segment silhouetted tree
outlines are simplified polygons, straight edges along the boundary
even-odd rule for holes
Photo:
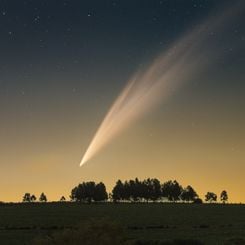
[[[93,198],[94,201],[104,201],[108,199],[108,195],[106,191],[106,187],[105,187],[104,183],[100,182],[101,183],[96,184]]]
[[[84,182],[80,184],[71,191],[71,199],[77,201],[83,202],[87,202],[91,203],[92,198],[94,189],[95,187],[95,182]]]
[[[217,195],[215,193],[211,192],[207,192],[207,194],[205,196],[205,201],[210,202],[216,202],[217,200]]]
[[[31,202],[35,202],[36,201],[36,197],[33,193],[33,195],[31,195]]]
[[[25,193],[23,197],[23,202],[31,202],[31,194],[29,193]]]
[[[159,180],[155,178],[156,179],[152,179],[153,187],[153,192],[152,199],[153,201],[156,200],[160,199],[162,194],[161,185],[160,181]]]
[[[80,184],[76,187],[72,189],[70,197],[72,201],[86,202],[90,203],[93,201],[102,201],[107,200],[108,196],[105,186],[102,182],[96,185],[95,182],[91,181],[89,182],[84,182]]]
[[[74,187],[71,191],[70,199],[73,201],[79,201],[78,197],[77,199],[78,191],[78,187]]]
[[[63,195],[60,199],[61,203],[62,202],[66,201],[66,199]]]
[[[147,202],[150,198],[150,196],[148,184],[149,184],[149,180],[147,180],[139,181],[136,177],[135,181],[137,188],[138,196],[138,200],[141,201],[146,200]]]
[[[118,180],[112,191],[112,198],[114,202],[116,202],[124,199],[123,194],[124,190],[124,186],[121,180]]]
[[[45,194],[43,193],[42,192],[39,198],[39,201],[42,202],[47,202],[47,198]]]
[[[151,179],[149,178],[145,180],[141,181],[137,178],[134,180],[125,181],[124,183],[120,180],[118,180],[112,191],[112,197],[115,202],[123,200],[135,201],[139,201],[146,200],[146,201],[151,200],[155,201],[161,197],[161,185],[159,180],[155,179]]]
[[[188,202],[193,201],[197,198],[198,198],[198,196],[195,190],[189,185],[184,189],[183,190],[180,196],[181,198],[181,200],[186,201]]]
[[[129,180],[128,185],[129,186],[126,186],[127,193],[126,191],[129,200],[134,201],[138,201],[139,199],[139,194],[137,189],[137,185],[135,181],[133,180]],[[137,181],[138,183],[138,178]]]
[[[94,197],[95,193],[95,188],[96,186],[95,182],[91,181],[89,182],[85,182],[84,185],[84,189],[83,187],[85,198],[85,200],[89,203],[91,203]]]
[[[180,200],[180,196],[183,190],[182,186],[176,181],[176,180],[172,181],[171,180],[166,182],[162,185],[162,196],[168,198],[169,201],[175,201],[173,202]]]
[[[122,199],[126,200],[130,200],[131,195],[131,191],[130,182],[129,181],[125,181],[124,184],[124,186],[122,194]]]
[[[221,202],[226,203],[228,200],[228,196],[227,191],[223,190],[220,195],[220,198]]]
[[[148,178],[144,183],[146,184],[146,188],[143,189],[147,190],[147,192],[145,196],[144,196],[147,200],[149,199],[153,201],[154,201],[158,200],[161,196],[162,191],[161,190],[161,184],[159,180],[155,178],[153,179]]]
[[[113,188],[112,192],[109,197],[115,202],[122,201],[129,201],[133,202],[144,201],[155,201],[159,200],[164,197],[170,201],[174,202],[182,200],[187,202],[200,203],[204,202],[199,197],[197,193],[192,186],[188,185],[184,190],[183,188],[176,180],[172,181],[172,180],[165,182],[162,185],[159,180],[155,178],[152,179],[148,178],[141,181],[137,178],[133,180],[127,180],[123,182],[120,180],[118,180]],[[217,201],[217,195],[212,192],[208,192],[205,197],[207,202],[213,202]],[[226,202],[228,198],[226,191],[222,191],[220,199],[224,202]],[[78,195],[73,194],[77,192],[78,186],[72,190],[72,195],[76,199]],[[97,198],[92,200],[98,200]]]

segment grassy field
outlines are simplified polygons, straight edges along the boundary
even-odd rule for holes
[[[197,239],[205,244],[243,244],[242,242],[238,243],[232,243],[230,239],[239,238],[245,241],[245,205],[212,205],[206,204],[202,205],[188,204],[94,204],[90,205],[86,204],[70,203],[49,203],[45,204],[26,204],[0,205],[0,244],[31,244],[34,237],[40,236],[68,228],[76,227],[81,223],[91,219],[96,220],[100,220],[104,218],[114,221],[121,225],[125,231],[127,239],[132,240],[159,240],[164,241],[176,239]]]

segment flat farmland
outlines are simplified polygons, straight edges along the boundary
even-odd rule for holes
[[[48,235],[57,232],[68,229],[76,229],[80,224],[88,222],[91,220],[94,222],[106,219],[119,225],[124,231],[126,240],[131,241],[140,241],[146,244],[153,244],[154,241],[163,242],[173,241],[175,239],[186,239],[197,240],[204,244],[244,244],[245,238],[245,205],[236,205],[228,204],[224,205],[218,204],[186,204],[154,203],[142,204],[144,203],[126,204],[85,204],[65,202],[64,203],[3,204],[0,207],[0,244],[31,244],[35,237]]]

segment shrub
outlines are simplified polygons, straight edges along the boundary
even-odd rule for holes
[[[201,198],[197,198],[195,199],[194,199],[193,203],[196,204],[202,204],[203,202]]]

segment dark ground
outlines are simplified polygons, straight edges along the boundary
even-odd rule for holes
[[[5,204],[0,206],[0,244],[32,244],[33,238],[62,231],[65,229],[72,229],[78,227],[81,223],[86,222],[91,219],[94,221],[105,219],[115,222],[121,226],[125,232],[125,236],[128,241],[138,240],[145,241],[153,240],[166,241],[173,241],[173,239],[192,239],[197,240],[206,244],[245,244],[245,205],[199,204],[162,204],[158,203],[154,204],[97,204],[61,203],[47,203],[45,204]]]

